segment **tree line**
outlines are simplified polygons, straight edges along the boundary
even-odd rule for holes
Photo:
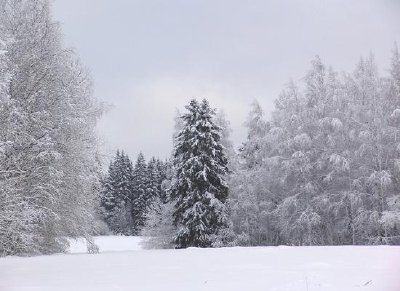
[[[400,244],[400,57],[397,46],[393,49],[390,67],[386,76],[380,76],[373,55],[359,60],[353,72],[339,74],[324,64],[318,56],[312,60],[311,67],[300,84],[290,81],[277,99],[270,118],[266,119],[259,104],[254,102],[246,123],[248,131],[247,139],[238,150],[234,150],[229,139],[229,123],[223,116],[212,114],[209,120],[219,137],[210,143],[200,152],[193,152],[193,145],[198,145],[205,135],[212,136],[211,129],[206,133],[192,127],[190,120],[202,116],[197,112],[193,112],[192,106],[200,106],[193,100],[178,126],[180,130],[175,136],[175,148],[172,158],[172,171],[176,174],[170,179],[169,200],[157,206],[158,211],[150,211],[149,220],[144,233],[152,237],[147,244],[154,247],[167,247],[239,245],[247,246],[270,245],[293,245]],[[202,176],[208,166],[207,159],[213,156],[220,145],[227,161],[222,158],[211,162],[216,168],[214,174]],[[219,217],[211,219],[212,227],[208,223],[213,214],[206,214],[203,218],[203,209],[218,210]],[[181,240],[181,233],[197,236],[194,241]],[[204,245],[202,233],[205,227],[211,234]],[[211,203],[206,199],[211,191],[217,199]],[[221,181],[219,186],[206,184],[211,181]],[[179,207],[184,207],[184,219]],[[222,222],[216,231],[212,228]],[[188,140],[182,139],[187,134]]]
[[[162,182],[166,179],[166,163],[153,157],[147,164],[142,153],[138,155],[136,162],[134,166],[128,156],[122,151],[117,151],[116,155],[111,162],[107,173],[101,181],[101,207],[104,219],[111,231],[117,234],[130,235],[138,235],[145,225],[147,212],[152,206],[155,200],[160,201],[165,201],[166,197],[166,193],[162,186]]]

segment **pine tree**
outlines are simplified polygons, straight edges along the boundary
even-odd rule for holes
[[[107,175],[102,181],[102,197],[101,202],[103,209],[103,216],[109,227],[114,233],[128,235],[134,232],[132,228],[133,226],[131,214],[133,186],[132,184],[133,180],[133,168],[132,163],[129,158],[125,153],[118,150],[114,159],[110,164]]]
[[[149,198],[149,199],[154,200],[156,197],[159,198],[161,197],[161,183],[160,178],[161,180],[161,175],[159,165],[157,159],[153,156],[148,163],[147,167],[148,179],[148,184],[149,182],[148,188],[149,194],[148,192]],[[152,201],[149,201],[150,206],[152,203]]]
[[[151,200],[153,192],[150,182],[150,176],[144,155],[140,153],[137,158],[133,172],[133,179],[132,202],[132,207],[131,211],[132,215],[134,232],[136,234],[140,232],[145,225],[146,219],[146,214],[151,204]]]
[[[174,218],[175,224],[179,227],[175,240],[178,247],[183,248],[192,246],[199,247],[211,247],[220,233],[227,228],[228,224],[227,212],[225,203],[228,196],[228,188],[225,178],[227,171],[227,161],[221,141],[221,129],[215,125],[213,120],[215,113],[206,100],[199,102],[192,100],[186,108],[188,112],[181,117],[184,122],[183,128],[175,139],[175,145],[173,162],[176,172],[176,179],[172,187],[172,198],[176,199]]]

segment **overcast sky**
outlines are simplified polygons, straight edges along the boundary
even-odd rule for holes
[[[310,61],[316,54],[320,55],[324,62],[338,70],[352,70],[359,57],[373,52],[382,73],[386,73],[394,40],[400,41],[400,0],[278,0],[272,1],[194,0],[57,0],[53,3],[55,18],[62,22],[67,45],[75,48],[83,63],[90,68],[94,80],[96,97],[114,107],[100,120],[99,131],[104,141],[105,151],[109,154],[118,148],[125,150],[133,159],[140,150],[148,157],[155,155],[165,159],[170,155],[172,144],[171,138],[176,108],[182,108],[192,97],[201,98],[206,97],[214,107],[223,108],[233,128],[233,139],[237,147],[244,139],[246,133],[243,127],[252,100],[257,99],[263,107],[267,117],[273,108],[273,101],[290,78],[300,81],[309,67]]]

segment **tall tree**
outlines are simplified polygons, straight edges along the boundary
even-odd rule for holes
[[[114,233],[128,235],[134,233],[133,226],[132,215],[131,217],[133,194],[133,165],[129,158],[125,153],[118,150],[114,159],[110,164],[107,175],[102,181],[102,197],[101,202],[103,209],[103,216],[109,227]]]
[[[146,219],[146,214],[151,204],[151,200],[154,189],[151,187],[150,180],[150,174],[146,162],[144,155],[141,153],[139,153],[135,165],[133,172],[132,209],[131,208],[134,227],[134,232],[139,233],[145,225]]]
[[[221,130],[213,121],[215,110],[210,107],[208,101],[204,100],[200,103],[193,99],[186,107],[187,111],[182,117],[184,123],[183,128],[176,137],[173,162],[176,172],[176,179],[171,192],[176,201],[174,216],[175,223],[178,227],[176,238],[177,246],[183,248],[191,246],[202,247],[210,247],[219,235],[228,225],[228,220],[225,202],[228,196],[228,188],[225,178],[227,171],[227,160],[221,142]]]
[[[99,168],[95,130],[96,122],[102,111],[92,94],[90,77],[77,59],[73,51],[65,49],[62,45],[60,26],[51,19],[50,6],[48,0],[29,0],[14,1],[0,0],[0,38],[7,40],[6,57],[8,82],[5,89],[8,97],[1,100],[1,106],[5,111],[0,130],[2,153],[0,167],[0,179],[2,195],[15,199],[13,208],[20,213],[18,222],[8,223],[10,229],[0,238],[0,254],[30,254],[60,252],[66,249],[68,241],[62,237],[86,237],[92,243],[90,235],[93,231],[96,201],[95,185],[98,180]],[[9,204],[2,208],[9,212]]]
[[[270,234],[268,229],[270,224],[269,219],[271,211],[270,203],[268,203],[269,192],[266,186],[268,181],[265,179],[269,175],[265,175],[263,166],[263,158],[267,149],[266,136],[269,132],[270,125],[264,120],[263,112],[258,102],[254,101],[251,105],[251,109],[245,124],[248,130],[247,138],[240,149],[238,157],[239,162],[236,164],[235,171],[229,179],[229,184],[231,192],[229,201],[231,209],[231,218],[233,225],[233,229],[237,233],[236,244],[243,245],[262,245],[272,242],[267,238]]]

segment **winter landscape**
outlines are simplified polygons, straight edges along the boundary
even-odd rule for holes
[[[204,290],[343,291],[361,290],[400,291],[400,49],[400,2],[393,0],[309,1],[255,1],[251,4],[238,1],[119,1],[37,0],[0,0],[0,291]]]

